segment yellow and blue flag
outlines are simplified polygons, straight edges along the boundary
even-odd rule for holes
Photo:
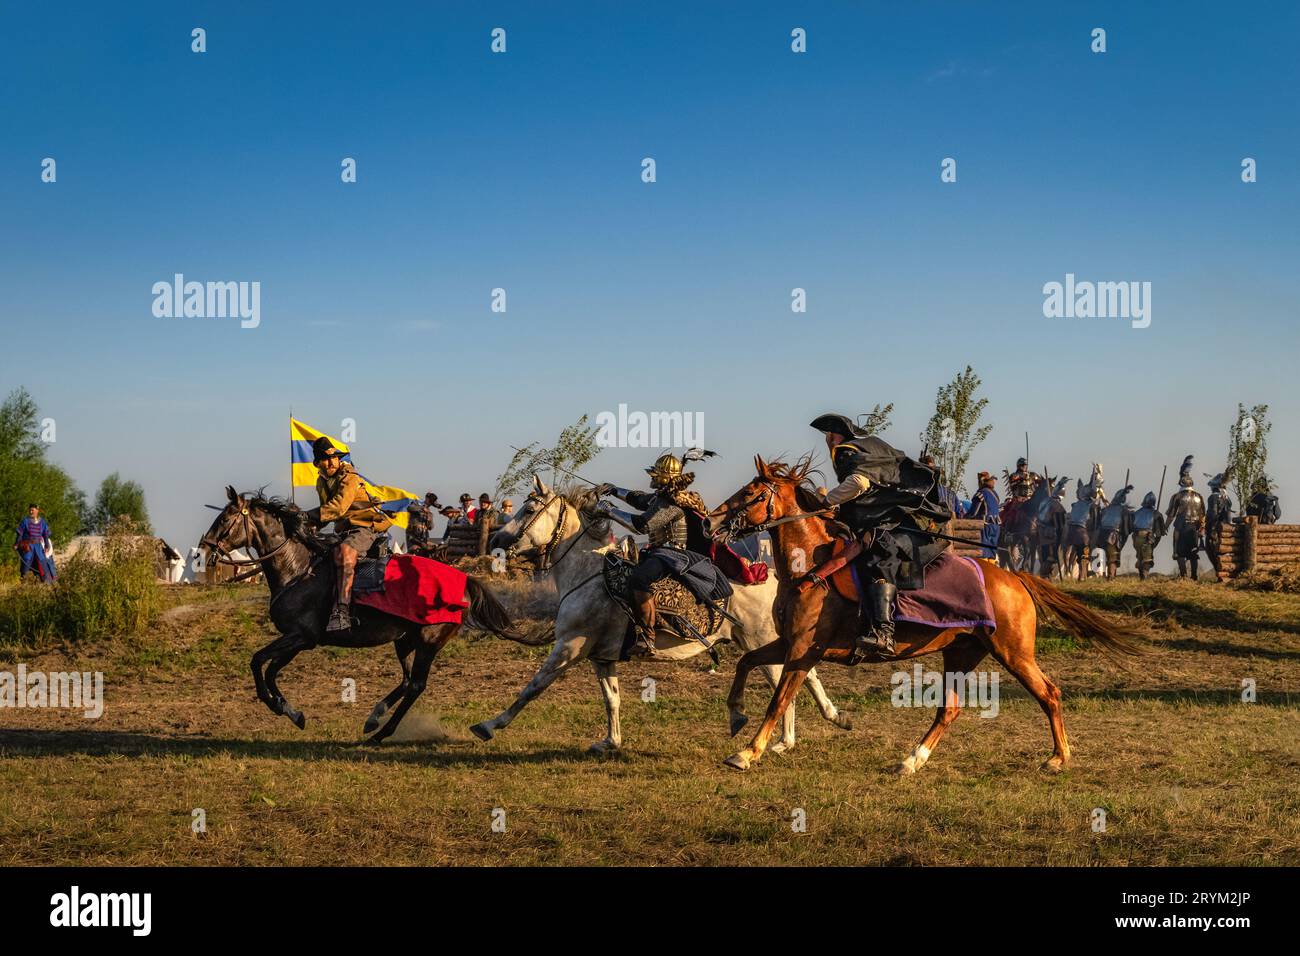
[[[320,472],[313,462],[312,444],[318,437],[327,437],[336,448],[345,453],[343,458],[351,463],[350,449],[346,444],[290,417],[290,435],[292,478],[293,487],[315,487]],[[413,493],[397,487],[373,485],[365,476],[360,476],[368,492],[380,501],[380,508],[400,527],[406,529],[409,515],[405,509],[418,499]]]

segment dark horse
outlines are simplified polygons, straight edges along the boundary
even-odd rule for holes
[[[390,718],[369,741],[375,744],[391,735],[411,705],[423,692],[433,657],[462,629],[460,624],[421,625],[362,605],[354,605],[354,617],[360,622],[347,632],[327,634],[325,627],[335,592],[335,569],[329,545],[309,533],[302,511],[294,505],[259,494],[242,498],[232,487],[226,487],[229,500],[199,543],[215,560],[233,563],[227,555],[239,547],[259,555],[250,563],[260,564],[270,589],[270,617],[281,635],[256,652],[250,660],[257,694],[273,713],[286,715],[300,730],[306,725],[304,715],[288,703],[275,682],[279,671],[301,651],[318,646],[371,647],[393,642],[405,679],[374,707],[363,728],[366,734],[375,730],[384,714],[397,703]],[[468,624],[521,643],[534,643],[516,634],[505,608],[479,580],[467,578]]]

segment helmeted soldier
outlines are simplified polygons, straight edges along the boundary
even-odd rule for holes
[[[1071,572],[1077,560],[1080,579],[1088,577],[1091,561],[1092,536],[1097,523],[1101,506],[1096,497],[1097,487],[1094,480],[1085,485],[1079,478],[1076,489],[1076,500],[1072,505],[1068,514],[1064,545],[1066,571]]]
[[[1278,498],[1272,494],[1270,481],[1266,475],[1261,475],[1255,482],[1252,491],[1252,496],[1246,507],[1245,515],[1257,517],[1259,524],[1276,524],[1280,519],[1281,513]]]
[[[1180,577],[1187,577],[1189,563],[1192,580],[1198,579],[1199,551],[1202,547],[1201,536],[1205,528],[1206,508],[1202,496],[1193,489],[1194,481],[1191,475],[1193,456],[1188,454],[1180,467],[1179,490],[1172,496],[1166,512],[1166,524],[1172,533],[1174,556],[1178,566]]]
[[[1232,521],[1233,505],[1225,487],[1225,476],[1222,472],[1214,476],[1208,476],[1208,485],[1212,492],[1206,502],[1205,548],[1208,558],[1217,575],[1220,570],[1220,549],[1223,527]]]
[[[1121,550],[1132,529],[1132,521],[1135,510],[1127,502],[1128,495],[1135,487],[1127,484],[1102,511],[1098,527],[1100,541],[1104,551],[1106,562],[1106,577],[1113,579],[1117,576]]]
[[[651,588],[654,583],[670,575],[682,583],[698,599],[707,604],[716,604],[732,594],[731,584],[709,557],[709,537],[703,530],[708,511],[702,498],[687,487],[694,481],[694,474],[683,470],[683,462],[670,453],[664,453],[647,469],[652,490],[648,492],[625,489],[611,484],[603,484],[596,489],[600,495],[612,495],[625,501],[641,513],[633,514],[602,501],[597,510],[632,531],[647,534],[649,542],[629,577],[637,620],[638,642],[643,653],[654,653],[655,612]]]
[[[1041,576],[1049,578],[1056,574],[1060,562],[1068,519],[1068,514],[1062,501],[1064,487],[1068,479],[1061,476],[1048,491],[1048,498],[1041,506],[1038,516],[1039,565]]]
[[[1039,476],[1029,470],[1027,459],[1022,457],[1017,460],[1016,470],[1008,474],[1003,471],[1008,490],[1008,499],[1013,500],[1022,500],[1031,497],[1038,483]]]
[[[1164,516],[1159,510],[1159,504],[1155,492],[1148,492],[1143,499],[1141,507],[1134,514],[1132,520],[1132,538],[1136,556],[1136,564],[1140,579],[1145,579],[1154,563],[1154,549],[1164,535],[1166,528]]]
[[[880,438],[864,434],[847,416],[825,413],[809,424],[824,433],[839,484],[826,493],[825,504],[836,507],[839,518],[863,539],[863,550],[853,565],[860,595],[859,633],[851,663],[874,651],[885,656],[894,653],[893,605],[898,588],[915,589],[923,585],[925,566],[942,552],[947,543],[930,535],[951,518],[951,511],[938,500],[935,474]]]

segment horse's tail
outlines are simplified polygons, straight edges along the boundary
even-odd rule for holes
[[[1150,649],[1141,630],[1135,627],[1116,623],[1105,615],[1093,610],[1071,595],[1061,590],[1045,579],[1020,571],[1012,572],[1025,588],[1038,608],[1049,612],[1077,636],[1087,640],[1109,655],[1119,658],[1139,657],[1150,653]]]
[[[470,603],[467,623],[472,627],[488,631],[500,637],[530,646],[540,646],[548,642],[545,638],[535,639],[525,636],[518,631],[507,610],[498,598],[479,580],[472,576],[467,576],[466,588]]]

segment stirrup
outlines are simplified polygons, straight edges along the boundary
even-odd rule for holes
[[[336,604],[331,614],[326,627],[326,633],[336,633],[350,631],[352,627],[350,611],[348,605]]]

